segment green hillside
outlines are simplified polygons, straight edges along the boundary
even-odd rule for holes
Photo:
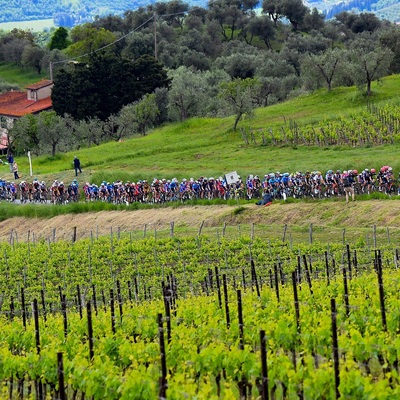
[[[237,132],[232,131],[233,117],[221,119],[208,119],[196,118],[180,123],[170,124],[155,130],[144,137],[137,137],[121,142],[113,142],[88,148],[72,153],[60,154],[53,158],[49,157],[33,157],[33,175],[45,180],[60,179],[67,181],[73,179],[72,160],[75,154],[81,159],[84,172],[79,180],[98,182],[102,180],[132,180],[160,178],[212,176],[219,176],[234,170],[243,176],[250,174],[260,175],[273,171],[295,171],[355,168],[376,168],[386,164],[392,165],[396,173],[400,171],[400,164],[398,156],[400,145],[363,146],[359,147],[345,146],[282,146],[246,144],[242,136],[240,127],[256,130],[273,130],[277,132],[292,121],[301,124],[312,122],[316,125],[347,115],[351,112],[366,110],[367,101],[380,105],[399,101],[400,76],[391,76],[384,79],[380,85],[374,85],[372,98],[367,99],[356,88],[338,88],[330,92],[322,90],[310,95],[299,97],[281,104],[256,110],[254,118],[241,121]],[[26,177],[29,172],[28,158],[18,158],[21,173]],[[11,175],[6,166],[3,166],[3,178],[10,179]]]
[[[379,7],[379,3],[377,3],[377,8],[371,11],[378,17],[378,18],[383,20],[384,19],[392,21],[399,21],[400,19],[400,4],[397,3],[393,4],[388,4],[387,6]]]
[[[22,89],[28,85],[39,81],[42,79],[49,79],[48,71],[44,70],[42,74],[38,75],[37,72],[32,69],[26,68],[27,69],[17,68],[13,63],[0,63],[0,79],[6,83],[18,85]]]

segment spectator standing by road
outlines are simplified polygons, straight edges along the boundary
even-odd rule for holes
[[[9,164],[10,172],[13,172],[13,169],[14,159],[11,153],[9,153],[7,159],[7,160]]]
[[[14,163],[12,165],[12,171],[14,174],[14,179],[18,179],[20,178],[18,172],[18,165],[16,161],[14,161]]]
[[[354,171],[350,170],[348,171],[344,171],[343,175],[342,176],[342,181],[344,188],[346,200],[346,203],[349,203],[349,197],[351,196],[353,202],[355,199],[355,192],[353,187],[354,179],[353,172]]]
[[[75,176],[78,176],[78,170],[81,174],[82,172],[80,162],[80,160],[76,157],[78,156],[74,156],[74,160],[73,162],[74,164]]]

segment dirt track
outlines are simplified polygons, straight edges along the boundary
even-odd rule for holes
[[[236,225],[244,223],[252,223],[266,225],[279,225],[308,226],[311,222],[315,226],[368,228],[374,226],[400,228],[400,202],[396,199],[392,201],[366,201],[351,203],[347,206],[344,202],[331,202],[275,204],[269,207],[259,207],[253,204],[247,204],[241,212],[237,212],[237,207],[220,205],[216,206],[202,206],[130,211],[115,211],[68,215],[59,216],[49,219],[14,218],[0,222],[0,240],[9,240],[11,231],[20,240],[27,240],[29,230],[31,236],[33,232],[36,238],[51,238],[55,229],[56,239],[70,239],[75,225],[77,228],[77,238],[89,237],[91,233],[101,235],[110,233],[110,229],[124,231],[143,230],[145,223],[148,230],[155,230],[168,229],[173,221],[176,228],[190,228],[197,230],[204,220],[204,227],[212,227],[221,226],[225,223],[229,225]]]
[[[201,224],[204,219],[206,226],[211,226],[221,219],[224,215],[231,212],[232,208],[227,206],[206,206],[204,207],[171,208],[148,210],[124,211],[108,211],[93,213],[88,213],[69,215],[61,215],[50,219],[14,218],[0,222],[0,240],[9,240],[11,231],[17,234],[19,240],[27,240],[29,230],[31,236],[33,232],[36,238],[51,238],[55,227],[57,239],[68,239],[72,237],[73,230],[76,225],[78,238],[89,237],[91,233],[100,235],[109,234],[111,227],[115,232],[119,229],[122,231],[142,230],[146,224],[148,230],[161,229],[167,229],[173,221],[176,227],[197,226]]]

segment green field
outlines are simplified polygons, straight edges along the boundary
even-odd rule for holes
[[[53,27],[54,27],[54,23],[53,19],[46,19],[42,20],[22,21],[17,21],[0,23],[0,29],[6,31],[10,31],[13,29],[17,29],[30,30],[33,32],[40,32],[44,30],[48,30]]]

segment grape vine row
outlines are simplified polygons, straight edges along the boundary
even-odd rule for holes
[[[400,139],[400,106],[393,104],[387,104],[381,107],[370,105],[364,110],[351,113],[347,115],[321,122],[316,125],[312,123],[302,125],[293,120],[288,121],[278,129],[269,128],[266,130],[248,130],[242,129],[241,133],[244,141],[248,144],[263,145],[294,145],[317,146],[331,146],[331,145],[356,147],[361,146],[370,146],[399,143]]]
[[[344,398],[397,398],[400,393],[398,360],[400,312],[398,295],[400,276],[398,268],[399,252],[388,244],[375,251],[363,245],[326,244],[317,242],[290,246],[280,241],[266,243],[263,239],[245,237],[213,240],[205,236],[132,240],[126,235],[117,240],[107,237],[69,242],[0,244],[3,259],[0,264],[1,282],[0,390],[2,398],[62,398],[125,399],[186,398],[207,399],[280,398],[297,399],[336,398],[336,390]],[[334,368],[338,366],[338,382],[334,378]],[[336,348],[333,339],[335,331],[337,336]]]

